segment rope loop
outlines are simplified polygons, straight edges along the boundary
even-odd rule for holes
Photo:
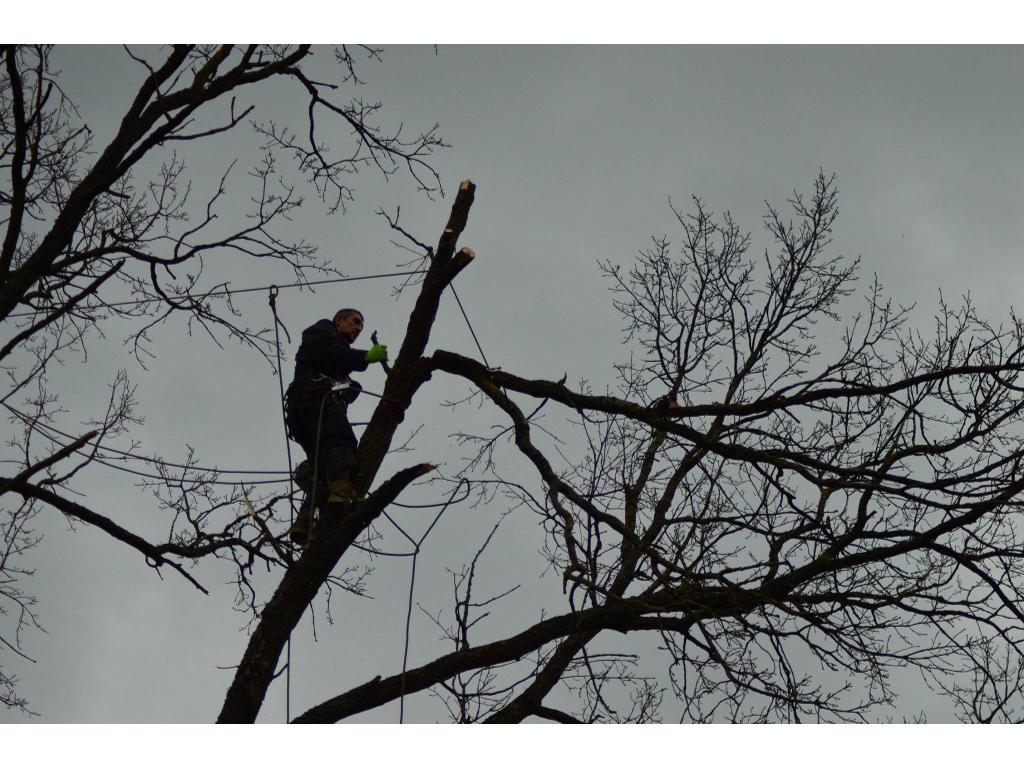
[[[268,302],[272,312],[275,323],[275,342],[277,350],[278,362],[280,367],[280,347],[279,338],[277,332],[279,326],[284,332],[289,344],[292,344],[291,336],[287,328],[278,316],[277,312],[276,299],[279,293],[279,287],[275,284],[268,287]]]

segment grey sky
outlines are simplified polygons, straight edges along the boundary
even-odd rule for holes
[[[917,304],[916,323],[926,329],[940,289],[953,298],[969,291],[988,318],[998,320],[1017,302],[1023,236],[1018,217],[1024,194],[1024,52],[1016,48],[508,47],[385,47],[383,62],[362,65],[365,97],[383,102],[382,123],[426,127],[437,121],[452,147],[435,160],[449,197],[431,202],[400,178],[386,184],[368,170],[355,181],[356,199],[344,216],[328,218],[312,197],[293,225],[352,275],[388,271],[408,256],[395,248],[377,208],[401,206],[403,225],[428,242],[436,241],[459,180],[470,177],[479,187],[463,242],[479,255],[455,284],[491,364],[527,376],[611,384],[612,364],[627,354],[596,259],[627,262],[656,235],[678,236],[668,200],[684,210],[696,194],[713,210],[730,209],[741,226],[754,232],[754,253],[766,244],[759,227],[765,198],[781,206],[794,189],[809,192],[818,169],[836,173],[841,200],[834,250],[862,258],[862,286],[876,272],[892,297]],[[245,642],[226,567],[204,564],[195,573],[213,594],[204,597],[171,572],[161,582],[139,556],[85,525],[71,535],[59,515],[44,513],[38,520],[46,539],[31,557],[37,571],[27,588],[38,597],[45,633],[26,638],[35,665],[2,662],[22,678],[20,690],[47,722],[208,722],[215,718],[231,675]],[[114,333],[91,344],[87,363],[71,356],[53,381],[69,410],[66,429],[100,409],[111,371],[125,367],[137,386],[143,450],[177,461],[191,444],[203,462],[229,467],[279,468],[286,464],[276,380],[260,358],[229,343],[223,351],[172,322],[153,335],[156,358],[142,371]],[[338,594],[330,627],[317,601],[317,644],[307,616],[298,635],[291,704],[295,713],[368,679],[400,670],[409,561],[376,560],[366,601]],[[483,562],[482,592],[524,585],[482,628],[481,638],[496,639],[562,604],[557,579],[541,581],[540,531],[534,518],[512,514]],[[140,74],[117,48],[76,47],[60,50],[67,90],[102,141]],[[384,341],[399,342],[412,294],[393,301],[387,280],[304,293],[282,292],[279,311],[292,334],[343,305],[358,305]],[[450,608],[451,580],[444,570],[470,558],[496,519],[495,510],[450,509],[420,556],[416,598],[429,612]],[[450,448],[448,414],[430,403],[461,397],[466,388],[435,375],[403,426],[428,425],[403,460],[446,460],[454,472],[461,451]],[[163,525],[148,496],[133,490],[130,476],[93,468],[77,487],[132,530],[158,535]],[[253,141],[243,132],[187,156],[200,198],[235,153],[252,158]],[[448,295],[432,335],[432,345],[477,356],[462,317]],[[415,613],[411,666],[447,651],[424,614]],[[912,679],[900,714],[949,718]],[[241,286],[288,280],[280,270],[222,271],[210,271]],[[264,294],[237,300],[247,324],[261,328],[271,322]],[[444,720],[444,710],[427,695],[407,701],[407,720]],[[275,91],[257,104],[259,116],[280,118],[300,104]],[[458,428],[484,428],[499,421],[494,411],[463,408]],[[272,687],[260,721],[284,720],[283,681]],[[426,511],[402,510],[399,517],[413,532],[430,520]],[[382,523],[385,549],[405,548],[395,531]],[[245,197],[245,162],[232,172],[238,197]],[[364,387],[380,391],[381,372],[361,375]],[[397,705],[363,719],[397,721]],[[0,722],[21,722],[21,715],[0,710]],[[368,414],[374,403],[364,397],[354,415]],[[411,499],[435,499],[440,491],[425,490]]]

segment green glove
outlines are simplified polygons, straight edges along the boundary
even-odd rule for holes
[[[386,362],[388,358],[387,346],[382,344],[375,344],[366,352],[365,359],[367,363]]]

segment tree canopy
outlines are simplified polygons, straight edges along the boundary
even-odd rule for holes
[[[348,174],[364,166],[406,176],[429,193],[440,185],[427,160],[443,143],[434,128],[407,138],[371,126],[374,104],[329,102],[326,88],[302,70],[309,48],[175,46],[161,62],[130,54],[149,72],[113,138],[96,151],[49,67],[47,48],[6,48],[0,107],[3,239],[0,305],[8,386],[2,401],[19,429],[2,479],[4,546],[0,598],[14,608],[14,628],[0,628],[5,647],[18,653],[36,606],[19,585],[19,557],[36,543],[28,523],[45,510],[99,528],[159,569],[175,571],[203,591],[195,566],[210,557],[234,563],[239,596],[252,618],[251,632],[220,711],[220,722],[254,722],[285,662],[287,639],[319,593],[363,588],[348,561],[379,541],[374,526],[413,483],[432,481],[436,465],[416,455],[396,471],[381,472],[416,416],[429,380],[449,382],[497,423],[491,430],[457,433],[469,456],[444,483],[495,520],[493,529],[453,581],[453,605],[431,617],[452,650],[409,668],[378,675],[298,713],[296,722],[336,722],[425,690],[436,695],[456,722],[660,721],[669,695],[684,721],[869,720],[898,698],[893,671],[911,668],[954,702],[964,720],[1019,719],[1022,542],[1017,497],[1023,488],[1020,395],[1024,327],[1017,316],[993,324],[969,302],[939,304],[929,331],[912,326],[908,309],[886,297],[877,280],[860,288],[857,262],[832,252],[839,197],[835,179],[823,173],[783,206],[767,205],[760,238],[695,198],[687,209],[671,209],[678,229],[627,261],[608,255],[600,264],[624,323],[622,355],[600,386],[518,375],[491,361],[430,345],[440,300],[476,255],[460,243],[477,191],[469,180],[459,186],[439,238],[429,247],[391,218],[391,227],[417,254],[415,275],[399,289],[416,295],[400,345],[359,445],[361,498],[325,509],[305,550],[290,548],[284,535],[294,500],[287,478],[265,496],[217,489],[217,471],[191,464],[153,478],[169,528],[166,540],[149,541],[74,494],[76,474],[104,457],[104,441],[134,429],[130,382],[114,375],[109,410],[89,430],[60,440],[51,428],[59,396],[47,389],[47,370],[91,333],[142,317],[134,347],[144,359],[148,327],[178,315],[278,362],[272,331],[251,331],[201,276],[204,259],[277,259],[301,282],[330,269],[306,242],[286,242],[273,233],[299,199],[275,169],[277,153],[292,158],[332,211],[349,199]],[[269,154],[255,172],[263,192],[245,226],[225,234],[214,212],[227,187],[220,187],[197,222],[190,216],[175,146],[235,129],[250,112],[233,100],[272,78],[301,90],[309,106],[305,131],[253,123]],[[482,595],[474,588],[486,549],[506,516],[543,527],[538,593],[562,603],[558,613],[539,608],[514,631],[495,634],[480,622],[513,591]],[[338,160],[317,138],[323,116],[348,125],[355,148]],[[28,707],[5,676],[0,691],[7,707]],[[343,83],[356,77],[351,52],[338,50]],[[275,575],[271,594],[252,576],[258,565]],[[205,122],[213,104],[227,109],[220,122]],[[152,157],[166,158],[145,176],[141,171]],[[644,671],[655,655],[661,672]],[[506,469],[524,461],[527,474]]]

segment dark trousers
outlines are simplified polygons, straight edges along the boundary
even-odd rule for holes
[[[289,388],[286,412],[286,422],[290,435],[302,448],[310,464],[315,469],[316,480],[313,495],[316,506],[321,506],[327,499],[331,482],[344,477],[354,480],[359,469],[356,459],[356,438],[347,418],[347,404],[325,387],[302,387],[293,385]],[[302,506],[306,507],[311,503],[308,497]]]

